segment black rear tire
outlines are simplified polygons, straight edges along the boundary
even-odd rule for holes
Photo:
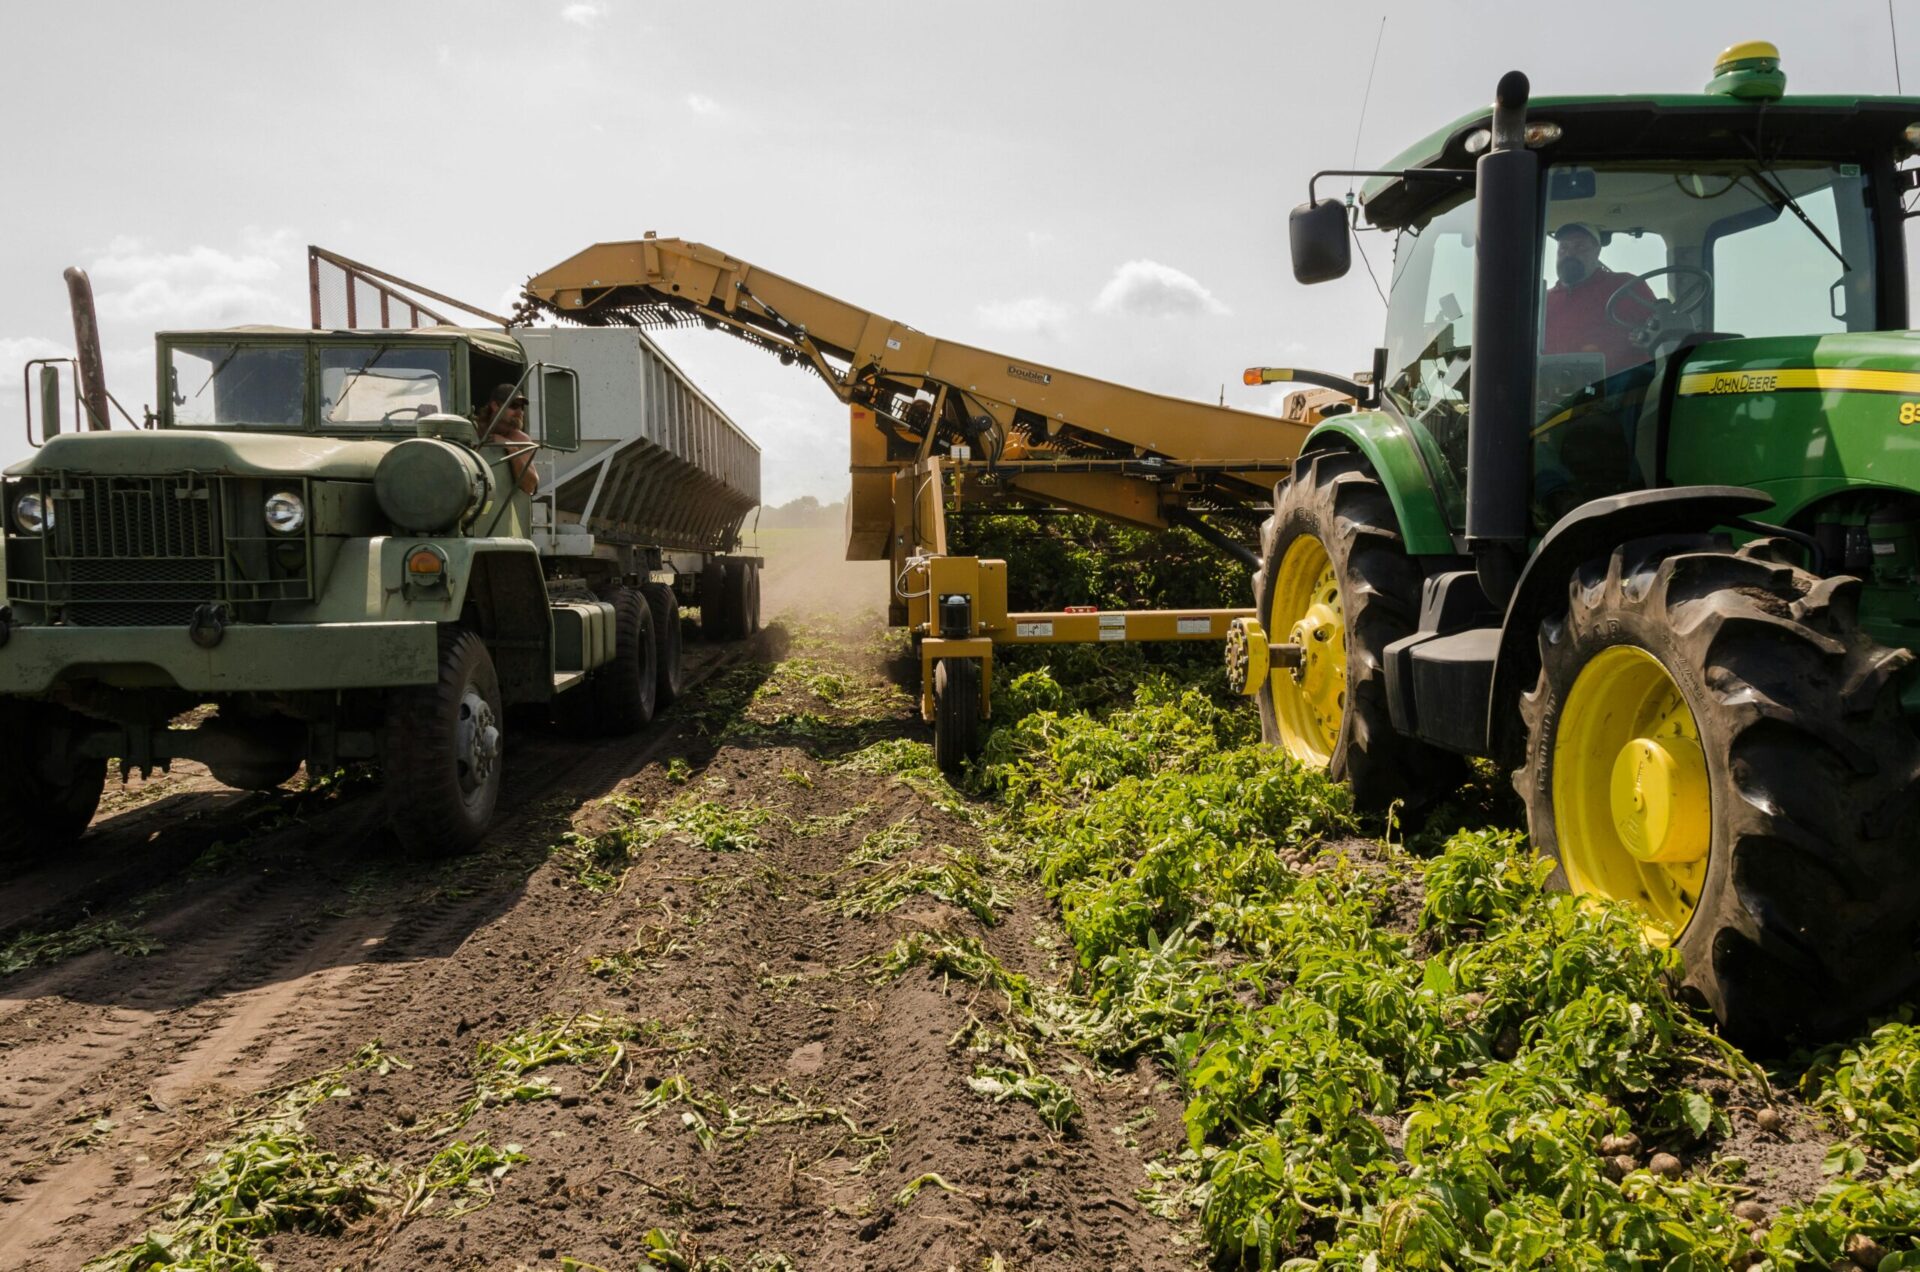
[[[624,736],[638,731],[651,722],[655,711],[658,678],[658,655],[652,609],[639,589],[619,586],[608,597],[616,609],[616,646],[613,660],[592,673],[587,683],[573,691],[588,694],[594,705],[598,732],[608,736]]]
[[[469,629],[445,628],[440,635],[439,677],[435,685],[398,689],[389,694],[383,746],[383,795],[388,823],[402,848],[414,856],[437,858],[464,853],[478,843],[492,820],[501,790],[504,722],[497,672],[483,640]]]
[[[64,707],[16,699],[0,699],[0,863],[22,862],[46,856],[77,841],[87,829],[104,790],[107,764],[104,758],[87,759],[71,754],[82,720]]]
[[[716,642],[726,640],[730,622],[728,600],[729,596],[728,577],[731,571],[728,562],[722,558],[712,558],[705,563],[702,570],[699,596],[701,632],[706,641]]]
[[[981,663],[975,658],[945,658],[934,661],[934,747],[936,764],[944,773],[958,773],[979,749],[981,714]]]
[[[1416,629],[1423,579],[1421,566],[1407,554],[1390,498],[1364,458],[1349,451],[1324,451],[1302,457],[1291,475],[1276,487],[1275,512],[1261,528],[1261,568],[1253,575],[1257,614],[1273,643],[1287,643],[1291,618],[1275,620],[1274,591],[1282,563],[1295,543],[1309,535],[1324,547],[1338,586],[1344,617],[1345,689],[1337,736],[1325,758],[1289,740],[1281,726],[1271,680],[1258,691],[1263,741],[1284,748],[1304,763],[1323,764],[1330,777],[1348,782],[1360,809],[1381,810],[1397,800],[1416,810],[1454,790],[1467,776],[1462,758],[1395,731],[1386,699],[1384,650]]]
[[[663,584],[647,583],[641,589],[651,611],[655,639],[657,674],[655,697],[655,712],[663,711],[679,698],[685,687],[683,662],[681,621],[678,602],[672,587]]]
[[[1735,551],[1702,535],[1631,542],[1584,566],[1570,582],[1568,606],[1541,625],[1542,673],[1521,707],[1529,732],[1527,760],[1515,775],[1536,847],[1556,862],[1553,884],[1569,888],[1568,862],[1591,861],[1593,849],[1562,843],[1556,816],[1556,744],[1577,677],[1600,654],[1623,644],[1654,655],[1697,725],[1712,826],[1698,896],[1674,943],[1684,962],[1683,987],[1713,1012],[1731,1037],[1777,1050],[1794,1034],[1831,1035],[1898,997],[1920,980],[1920,890],[1914,810],[1920,783],[1920,742],[1900,707],[1900,681],[1913,656],[1878,644],[1858,626],[1859,579],[1817,577],[1776,558],[1777,541],[1761,540]]]
[[[734,557],[727,562],[725,640],[738,641],[747,639],[757,627],[757,571],[752,562]]]

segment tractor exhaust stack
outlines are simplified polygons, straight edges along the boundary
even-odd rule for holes
[[[105,383],[99,331],[90,279],[85,271],[77,267],[70,267],[63,272],[69,291],[73,318],[81,400],[86,416],[84,427],[90,430],[107,430],[110,422],[108,413],[109,397]]]

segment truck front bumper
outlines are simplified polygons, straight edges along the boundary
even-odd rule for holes
[[[239,625],[227,626],[219,643],[209,648],[195,644],[184,627],[12,627],[0,652],[0,694],[41,695],[63,679],[130,688],[174,686],[195,692],[284,692],[395,687],[435,683],[438,673],[438,627],[431,620],[340,623]]]

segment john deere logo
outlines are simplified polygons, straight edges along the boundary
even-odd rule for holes
[[[1010,363],[1007,367],[1007,373],[1014,378],[1033,383],[1044,385],[1050,384],[1052,376],[1048,373],[1024,368]]]
[[[1774,374],[1747,373],[1715,374],[1706,388],[1708,394],[1724,394],[1770,392],[1778,388],[1778,376]]]

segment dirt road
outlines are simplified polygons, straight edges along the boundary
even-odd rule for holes
[[[1150,1071],[1097,1074],[1042,1046],[1029,1054],[998,1032],[1007,992],[926,966],[978,939],[1008,967],[1049,985],[1065,976],[1065,945],[1044,902],[996,850],[979,811],[928,776],[895,644],[846,610],[874,576],[831,585],[794,556],[820,550],[811,539],[768,566],[769,609],[827,596],[839,619],[773,624],[749,651],[700,650],[702,686],[645,734],[609,745],[523,731],[510,754],[503,817],[477,855],[440,866],[400,863],[379,834],[371,789],[351,781],[323,791],[239,796],[189,772],[114,794],[78,852],[0,882],[0,950],[41,964],[0,977],[0,1268],[72,1268],[169,1225],[170,1209],[284,1086],[339,1067],[376,1040],[396,1064],[352,1073],[301,1118],[314,1161],[373,1181],[374,1206],[331,1231],[263,1234],[253,1252],[277,1268],[633,1268],[652,1243],[746,1267],[870,1268],[1161,1268],[1190,1262],[1191,1250],[1136,1200],[1149,1158],[1181,1142],[1179,1104]],[[522,1157],[456,1204],[421,1184],[450,1144],[514,1145]],[[1005,1089],[1024,1073],[1021,1090],[1071,1090],[1073,1111]]]

